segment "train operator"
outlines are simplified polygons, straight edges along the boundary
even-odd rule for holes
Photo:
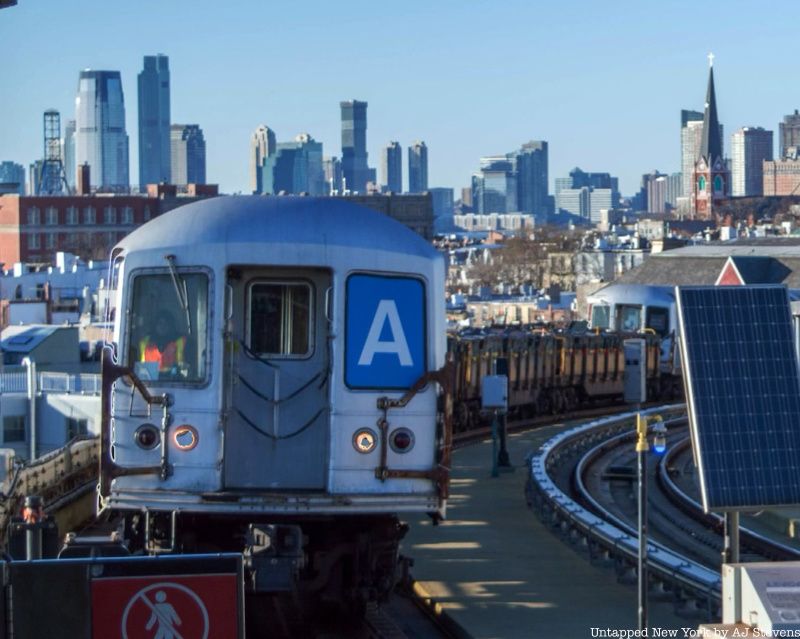
[[[176,374],[178,370],[184,368],[184,354],[186,343],[186,336],[178,336],[172,316],[165,312],[161,312],[157,315],[152,331],[140,340],[139,345],[140,362],[157,362],[159,372]]]

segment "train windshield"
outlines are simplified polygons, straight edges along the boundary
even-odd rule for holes
[[[144,381],[195,383],[203,382],[206,377],[205,353],[208,330],[208,277],[202,273],[175,272],[176,277],[169,273],[140,275],[134,278],[128,334],[128,363],[133,366],[135,373]]]
[[[606,329],[610,328],[610,307],[604,304],[602,305],[593,305],[591,311],[590,324],[592,328]]]
[[[648,307],[646,314],[646,326],[654,331],[662,337],[666,335],[669,331],[669,316],[667,308],[659,307]]]
[[[641,330],[641,306],[636,306],[620,305],[618,308],[618,320],[619,330],[625,332],[637,332]]]

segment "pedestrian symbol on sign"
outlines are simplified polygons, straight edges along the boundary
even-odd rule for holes
[[[200,597],[191,589],[181,584],[172,582],[161,582],[142,588],[129,600],[122,617],[121,632],[123,639],[137,639],[142,636],[151,639],[207,639],[209,630],[209,618],[207,609]],[[179,628],[185,630],[183,635]]]
[[[151,604],[144,594],[143,595],[145,602],[151,605],[152,613],[145,629],[150,631],[155,624],[156,628],[154,639],[178,639],[179,636],[175,630],[175,626],[179,626],[181,622],[180,618],[172,605],[166,601],[166,594],[162,589],[155,594],[156,604]]]

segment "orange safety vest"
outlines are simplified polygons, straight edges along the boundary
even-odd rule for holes
[[[184,350],[186,338],[182,337],[168,343],[162,352],[155,343],[151,343],[149,336],[144,338],[140,342],[140,361],[145,362],[158,362],[160,371],[167,371],[177,364],[182,364],[184,360]]]

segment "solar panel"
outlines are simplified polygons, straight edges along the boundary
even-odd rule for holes
[[[790,308],[786,289],[779,286],[722,286],[718,287],[677,287],[677,294],[683,368],[693,445],[701,482],[704,510],[741,510],[800,503],[800,382],[794,347]]]

